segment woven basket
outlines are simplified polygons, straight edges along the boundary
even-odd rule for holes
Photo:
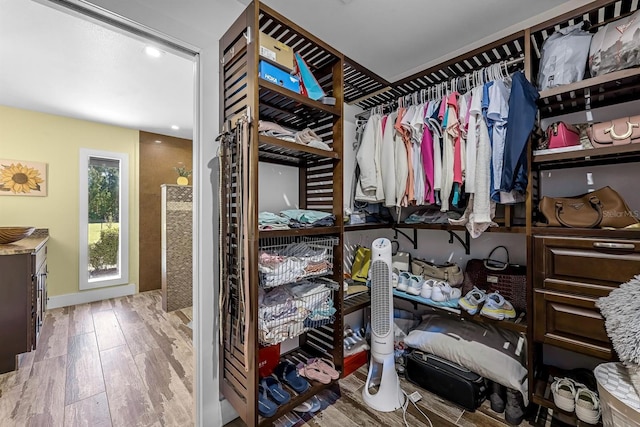
[[[636,391],[636,392],[640,397],[640,365],[632,363],[625,363],[632,385]]]
[[[15,242],[25,238],[31,235],[35,231],[35,227],[0,227],[0,244],[7,244]]]

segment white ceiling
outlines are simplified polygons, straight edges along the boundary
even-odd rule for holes
[[[186,138],[192,138],[193,108],[193,62],[170,52],[155,60],[144,55],[142,42],[88,21],[29,0],[0,0],[0,104],[122,126]],[[543,20],[543,15],[557,14],[592,0],[451,0],[447,1],[401,0],[265,0],[267,4],[356,61],[391,81],[409,74],[442,59]],[[244,7],[247,0],[90,0],[94,4],[151,27],[176,30],[174,36],[194,45],[207,49],[217,45],[217,40]],[[179,131],[169,129],[173,123],[181,127]]]

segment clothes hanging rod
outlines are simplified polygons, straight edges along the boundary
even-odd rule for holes
[[[450,79],[430,86],[431,87],[450,81],[455,78],[459,78],[462,79],[476,71],[482,70],[487,68],[493,65],[499,64],[503,65],[507,67],[513,65],[524,62],[525,56],[520,56],[520,57],[509,60],[502,61],[487,65],[480,68],[467,73],[461,76],[454,77]],[[371,115],[371,111],[377,107],[381,107],[385,108],[394,105],[398,100],[389,100],[391,101],[384,102],[374,106],[370,107],[365,111],[355,115],[356,119],[366,119]],[[420,90],[401,96],[406,97],[411,96],[415,93],[419,93]]]

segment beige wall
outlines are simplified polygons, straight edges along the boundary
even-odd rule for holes
[[[138,181],[139,131],[46,114],[0,106],[0,159],[28,160],[48,163],[48,197],[0,196],[0,226],[26,225],[49,229],[50,236],[48,258],[49,262],[48,291],[50,297],[79,292],[79,200],[79,148],[85,148],[125,153],[129,155],[130,174],[129,183],[129,231],[129,283],[138,284]]]

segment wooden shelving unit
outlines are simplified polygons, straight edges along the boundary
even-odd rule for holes
[[[332,245],[332,272],[329,277],[339,285],[333,292],[333,305],[336,311],[328,324],[314,328],[305,327],[298,338],[300,346],[280,358],[298,364],[313,356],[332,358],[339,371],[343,365],[343,194],[343,55],[257,0],[252,2],[220,40],[220,122],[227,130],[235,128],[239,118],[249,121],[248,143],[233,146],[223,141],[221,148],[223,171],[221,189],[223,199],[221,236],[223,240],[219,260],[221,267],[221,291],[224,297],[220,359],[221,392],[248,426],[271,426],[277,419],[331,384],[322,384],[312,381],[310,389],[300,395],[289,389],[292,398],[271,417],[263,419],[258,412],[259,358],[259,333],[259,282],[258,261],[261,248],[320,239]],[[302,209],[320,210],[335,215],[335,226],[278,230],[260,230],[258,222],[259,167],[263,162],[296,168],[298,179],[297,205]],[[259,52],[258,36],[261,31],[294,47],[307,63],[327,95],[336,99],[335,105],[327,105],[258,78]],[[332,150],[324,150],[263,135],[257,129],[261,120],[273,122],[295,131],[312,129]],[[241,188],[248,196],[248,201],[240,198]],[[247,276],[249,286],[243,286],[241,278]],[[242,225],[242,216],[246,214],[246,223]]]
[[[349,297],[345,298],[344,303],[344,314],[346,315],[370,306],[371,302],[371,297],[369,292],[355,295],[353,297]]]
[[[618,163],[636,161],[640,160],[640,144],[629,144],[589,149],[560,153],[556,153],[542,154],[533,156],[533,162],[536,167],[540,169],[554,169],[611,163],[613,162]]]
[[[574,412],[570,413],[557,408],[553,400],[553,396],[551,390],[551,385],[554,381],[554,377],[562,377],[566,376],[564,372],[556,368],[548,366],[543,366],[538,376],[535,380],[533,387],[533,392],[532,401],[537,404],[545,408],[553,410],[553,417],[566,424],[581,427],[594,426],[583,422],[578,419]],[[602,421],[595,425],[602,427]]]

